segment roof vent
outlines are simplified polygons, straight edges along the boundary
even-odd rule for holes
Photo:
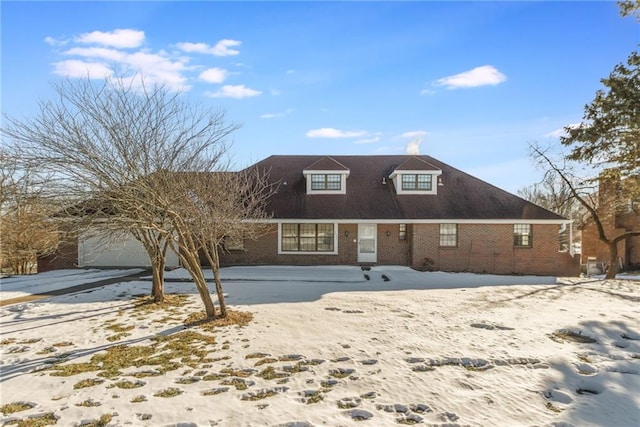
[[[383,177],[382,180],[382,184],[385,185],[387,184],[387,180],[386,177]]]

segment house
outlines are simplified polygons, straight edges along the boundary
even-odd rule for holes
[[[598,195],[597,193],[598,206],[597,211],[607,237],[611,238],[624,233],[633,231],[640,232],[640,200],[633,200],[631,187],[639,188],[640,184],[640,177],[629,177],[623,180],[618,177],[603,174],[599,178]],[[608,246],[600,241],[597,228],[593,220],[587,220],[581,229],[582,237],[581,263],[586,266],[587,270],[594,268],[602,272],[610,261]],[[623,269],[635,269],[640,268],[640,235],[627,237],[618,244],[619,266]]]
[[[251,166],[269,174],[270,180],[279,183],[279,189],[269,202],[267,210],[273,214],[271,231],[260,239],[235,242],[221,258],[223,265],[262,264],[320,265],[326,264],[367,265],[406,265],[421,269],[509,274],[574,275],[578,273],[578,262],[567,252],[560,252],[558,236],[561,227],[570,222],[566,219],[428,156],[422,155],[386,155],[382,156],[271,156]]]
[[[268,174],[270,181],[277,184],[278,191],[268,200],[267,211],[272,215],[268,232],[257,240],[241,239],[230,240],[220,258],[221,265],[274,264],[297,265],[404,265],[427,270],[508,274],[575,275],[579,270],[579,262],[568,253],[559,250],[559,231],[570,222],[566,219],[428,156],[422,155],[348,156],[287,156],[273,155],[249,167]],[[134,241],[100,252],[93,243],[80,238],[77,253],[78,266],[131,266],[136,263],[148,264]]]

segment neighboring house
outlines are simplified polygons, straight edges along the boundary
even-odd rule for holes
[[[221,260],[221,265],[256,264],[317,265],[335,264],[358,265],[405,265],[420,269],[450,271],[507,274],[573,275],[579,273],[579,261],[566,252],[559,252],[559,233],[570,221],[428,156],[391,155],[387,156],[271,156],[251,166],[268,175],[270,181],[278,185],[278,191],[269,200],[267,211],[272,215],[270,231],[256,240],[244,239],[229,240]],[[80,240],[77,257],[79,266],[117,266],[125,259],[129,266],[136,258],[131,252],[122,257],[124,246],[102,253],[93,249],[93,258],[89,259],[83,255],[92,243]]]
[[[628,187],[632,185],[638,186],[640,179],[636,177],[623,180],[601,176],[599,180],[598,193],[598,213],[607,237],[612,238],[626,232],[640,230],[640,201],[631,199]],[[608,246],[599,240],[597,228],[593,220],[588,219],[582,228],[582,238],[581,263],[589,268],[596,267],[601,273],[609,263],[609,251]],[[633,236],[625,239],[618,244],[619,264],[624,269],[640,269],[640,236]]]
[[[262,238],[236,243],[221,258],[222,264],[281,264],[304,265],[341,264],[354,265],[361,264],[406,265],[421,269],[509,274],[568,275],[578,274],[578,261],[567,252],[559,252],[559,230],[568,220],[428,156],[391,155],[387,156],[271,156],[251,166],[269,174],[270,180],[279,183],[279,191],[269,200],[268,209],[273,215],[271,232]]]

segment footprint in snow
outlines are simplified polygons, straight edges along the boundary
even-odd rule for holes
[[[289,422],[277,425],[276,427],[314,427],[314,425],[308,422],[304,421],[296,421],[292,422]]]
[[[635,333],[631,332],[626,332],[628,333],[623,333],[622,332],[621,337],[627,340],[631,340],[636,341],[640,340],[640,334]]]
[[[514,330],[514,328],[498,325],[489,324],[485,323],[474,323],[469,326],[476,328],[491,330]]]
[[[349,417],[355,421],[365,421],[370,419],[373,418],[373,414],[371,412],[364,410],[358,409],[355,409],[351,410],[346,412],[346,413]]]
[[[572,403],[573,399],[570,395],[561,391],[555,390],[548,390],[543,392],[543,396],[549,400],[559,403],[566,404]]]
[[[408,413],[410,408],[406,405],[398,404],[388,404],[384,405],[380,404],[375,406],[377,410],[380,410],[392,413],[392,412],[399,413]]]
[[[350,409],[355,408],[359,406],[361,402],[361,399],[357,397],[346,397],[339,400],[338,400],[337,404],[338,408],[343,409]]]
[[[587,376],[596,374],[597,373],[597,369],[591,365],[590,365],[586,363],[576,363],[575,366],[579,374]]]
[[[423,419],[423,418],[416,414],[405,414],[396,419],[396,422],[400,424],[409,425],[422,423]]]

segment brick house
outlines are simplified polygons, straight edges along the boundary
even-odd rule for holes
[[[229,241],[220,259],[222,265],[273,264],[296,265],[405,265],[419,269],[504,274],[572,275],[579,273],[579,262],[568,253],[559,251],[559,233],[570,221],[428,156],[390,155],[386,156],[271,156],[251,166],[267,176],[279,189],[268,201],[267,210],[272,216],[270,231],[256,240],[244,239]],[[79,237],[77,247],[65,247],[66,255],[41,260],[42,269],[68,268],[70,261],[80,267],[119,267],[148,266],[149,262],[139,242],[129,238],[114,247],[101,248],[89,238]],[[178,262],[174,254],[170,254],[166,266],[177,266]]]
[[[269,174],[269,180],[279,183],[279,191],[270,199],[267,210],[273,214],[271,231],[260,239],[234,242],[221,257],[222,265],[255,264],[278,264],[303,265],[348,264],[408,265],[415,268],[448,271],[506,274],[572,275],[578,274],[578,261],[568,253],[559,251],[558,231],[570,221],[428,156],[389,155],[385,156],[271,156],[251,166]]]
[[[632,177],[621,180],[617,178],[607,178],[601,174],[598,189],[598,214],[606,234],[610,238],[631,231],[640,231],[640,201],[633,201],[627,187],[631,185],[639,186],[640,178]],[[603,271],[605,266],[609,263],[609,247],[599,240],[597,228],[593,220],[588,219],[582,227],[582,258],[581,262],[584,266],[590,262],[595,262],[596,267]],[[623,269],[629,269],[640,268],[640,236],[630,236],[620,242],[618,248],[619,261]]]

